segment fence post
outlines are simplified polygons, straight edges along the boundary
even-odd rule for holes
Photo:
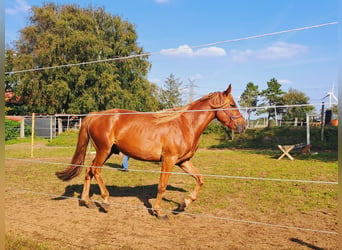
[[[52,128],[53,130],[52,122],[53,124],[53,119],[51,115],[50,116],[50,140],[52,140],[53,136],[53,131]]]
[[[20,138],[25,138],[25,117],[23,117],[21,118],[20,129]]]
[[[322,102],[321,118],[321,141],[324,141],[324,131],[325,123],[324,119],[325,121],[324,116],[324,102]]]
[[[310,145],[310,128],[309,119],[309,115],[307,112],[306,117],[306,133],[307,141],[307,145]]]
[[[34,149],[34,143],[35,127],[35,113],[32,113],[32,124],[31,139],[31,158],[33,158],[34,154],[33,156],[34,151],[33,153]]]
[[[67,129],[65,130],[69,131],[70,121],[70,117],[68,114],[67,119]]]
[[[58,135],[62,133],[63,131],[62,123],[62,119],[60,118],[56,119],[58,120]]]

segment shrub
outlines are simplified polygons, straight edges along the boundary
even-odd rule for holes
[[[15,139],[19,137],[20,135],[20,122],[14,121],[7,119],[5,119],[5,141],[12,139]],[[26,126],[25,127],[25,136],[27,136],[31,135],[31,131],[30,127]]]

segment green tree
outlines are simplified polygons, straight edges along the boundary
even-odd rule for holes
[[[244,91],[241,95],[239,101],[240,106],[248,108],[247,110],[248,118],[247,122],[247,126],[249,126],[251,113],[256,111],[256,109],[251,107],[256,107],[257,105],[259,94],[258,85],[254,85],[254,83],[253,82],[249,82],[246,86],[246,88]]]
[[[263,101],[260,106],[268,106],[268,108],[264,110],[261,110],[261,112],[267,112],[268,114],[268,120],[272,119],[276,119],[277,114],[281,113],[284,109],[277,107],[276,109],[275,106],[283,105],[283,95],[285,92],[281,89],[281,85],[274,77],[267,82],[267,89],[261,91],[260,94],[263,99]],[[270,122],[268,125],[270,126]]]
[[[182,81],[181,81],[172,74],[170,74],[166,79],[160,95],[161,100],[162,108],[173,108],[182,104],[182,100],[181,95],[180,88],[182,84]]]
[[[5,74],[5,79],[4,77],[5,83],[5,112],[7,115],[11,115],[19,113],[20,115],[20,99],[19,97],[15,95],[14,91],[19,82],[19,80],[18,75],[9,73],[10,74]],[[16,55],[14,50],[12,49],[6,49],[5,54],[5,72],[12,72],[14,67],[14,59]]]
[[[123,108],[144,111],[156,110],[159,106],[156,94],[156,87],[149,83],[147,76],[150,66],[147,56],[132,56],[144,53],[143,48],[139,47],[137,41],[137,35],[134,25],[118,16],[114,16],[105,12],[104,8],[81,8],[77,5],[57,5],[53,3],[48,3],[40,7],[32,7],[32,14],[29,19],[30,24],[22,30],[20,37],[16,44],[17,55],[15,59],[14,70],[51,67],[51,69],[33,71],[20,73],[20,82],[15,90],[18,95],[22,96],[23,105],[22,109],[26,112],[49,113],[85,113],[113,108]],[[113,59],[110,61],[85,64],[69,67],[55,67],[61,65],[95,61],[104,59]],[[115,58],[130,57],[125,59],[117,59]]]
[[[288,92],[283,95],[284,106],[285,105],[306,105],[305,106],[290,107],[286,108],[286,112],[283,115],[283,119],[288,120],[292,120],[296,118],[300,119],[301,120],[305,120],[306,118],[306,113],[308,113],[315,109],[312,105],[307,105],[304,104],[309,104],[309,97],[305,95],[305,93],[299,91],[292,88],[290,88]]]

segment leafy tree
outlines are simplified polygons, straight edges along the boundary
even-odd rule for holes
[[[163,88],[162,88],[160,97],[161,99],[162,108],[173,108],[182,104],[182,102],[180,88],[182,84],[182,81],[181,81],[172,74],[170,74],[165,80]]]
[[[305,93],[299,91],[292,88],[290,88],[288,92],[283,95],[283,100],[285,105],[294,105],[305,104],[309,104],[309,97],[306,96]],[[305,120],[306,116],[306,114],[315,109],[312,105],[308,105],[306,106],[290,107],[286,108],[286,113],[282,117],[286,120],[292,120],[296,118],[298,118],[302,120]]]
[[[17,55],[14,61],[14,70],[20,70],[34,68],[53,67],[49,69],[19,73],[20,81],[15,89],[16,93],[22,97],[24,112],[51,113],[84,113],[112,108],[123,108],[144,111],[157,109],[159,105],[156,95],[156,87],[149,83],[147,79],[147,74],[150,67],[147,56],[134,57],[130,56],[144,53],[143,48],[139,47],[137,41],[137,35],[134,25],[118,16],[114,16],[105,12],[104,8],[81,8],[77,5],[57,5],[53,3],[48,3],[40,7],[32,7],[32,14],[29,19],[30,24],[22,30],[20,37],[16,44],[16,51]],[[95,61],[104,59],[113,59],[111,61],[78,65],[70,67],[55,67],[61,65]],[[128,59],[116,59],[114,58],[131,57]]]
[[[5,74],[5,113],[9,115],[17,114],[18,112],[20,115],[20,97],[15,95],[14,91],[19,82],[19,80],[18,75],[14,74]],[[13,71],[14,63],[14,59],[16,55],[14,50],[12,49],[6,49],[5,54],[5,72],[11,72]]]
[[[283,109],[278,107],[279,108],[275,108],[271,106],[278,106],[283,104],[283,99],[282,97],[285,92],[281,90],[281,85],[274,77],[267,82],[267,89],[261,91],[261,95],[263,99],[263,101],[260,106],[268,106],[270,107],[265,110],[261,110],[261,112],[267,112],[268,114],[268,120],[272,119],[271,118],[275,119],[276,118],[276,114],[283,112]]]
[[[250,107],[256,107],[257,105],[259,94],[258,85],[254,85],[254,83],[253,82],[249,82],[246,86],[246,88],[240,97],[239,102],[240,106],[248,108],[247,110],[248,118],[247,123],[249,127],[251,113],[256,111],[257,110]]]

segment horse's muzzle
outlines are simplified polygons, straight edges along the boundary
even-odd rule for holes
[[[235,131],[239,132],[237,133],[242,133],[244,132],[246,128],[246,124],[245,119],[241,116],[242,117],[238,117],[240,118],[234,121],[235,123],[236,130]]]
[[[244,132],[246,128],[245,124],[236,124],[236,131],[239,133],[243,133]]]

